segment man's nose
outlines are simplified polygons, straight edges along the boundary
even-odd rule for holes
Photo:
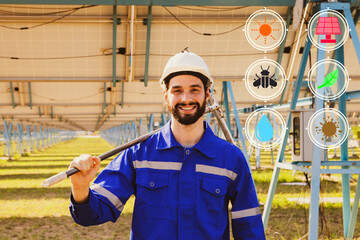
[[[184,92],[181,99],[182,102],[187,103],[192,102],[192,98],[190,93],[186,92]]]

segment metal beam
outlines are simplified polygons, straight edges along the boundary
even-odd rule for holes
[[[346,100],[359,99],[360,97],[360,90],[356,90],[354,91],[346,92]]]
[[[28,86],[29,98],[29,106],[31,110],[32,108],[32,97],[31,86],[31,82],[28,82]]]
[[[16,106],[14,98],[14,93],[13,84],[14,83],[10,82],[10,87],[11,97],[12,103],[12,107],[15,108]]]
[[[147,86],[148,84],[148,79],[149,61],[150,43],[151,30],[152,12],[152,5],[148,6],[148,17],[146,22],[147,26],[147,33],[146,48],[145,65],[144,81],[144,85]]]
[[[243,0],[229,0],[225,1],[221,0],[196,0],[198,1],[190,0],[166,0],[168,1],[160,0],[117,0],[116,3],[118,5],[132,5],[147,6],[151,5],[158,6],[175,6],[179,5],[186,6],[294,6],[296,0],[255,0],[251,1]],[[86,4],[89,5],[114,5],[116,0],[59,0],[50,2],[47,0],[0,0],[0,4],[32,4],[55,5],[82,5]]]
[[[223,89],[224,99],[223,104],[225,108],[226,120],[227,126],[230,132],[231,132],[230,114],[229,106],[228,97],[227,82],[223,81]]]
[[[300,43],[301,36],[303,31],[302,32],[304,25],[306,28],[305,21],[306,16],[309,6],[309,2],[305,7],[301,22],[299,26],[296,31],[295,36],[296,42],[295,46],[291,47],[290,57],[289,58],[290,60],[286,70],[286,76],[288,80],[285,84],[284,90],[282,92],[280,100],[280,104],[282,104],[285,98],[285,102],[289,98],[291,90],[293,89],[287,87],[292,85],[291,84],[292,80],[293,82],[293,68],[296,61],[300,56],[298,48]]]
[[[342,174],[342,182],[343,204],[343,219],[344,233],[344,237],[346,237],[348,233],[348,229],[350,216],[351,212],[350,197],[350,176],[347,174]],[[340,148],[341,152],[341,161],[348,161],[348,140],[346,139]],[[339,107],[340,112],[342,112],[346,117],[346,96],[345,94],[341,96],[340,97],[338,101]],[[341,48],[336,49],[336,60],[344,64],[344,46],[339,47]],[[344,83],[344,79],[340,78],[337,82],[338,86],[338,88],[342,86]],[[339,126],[342,127],[346,127],[344,126]]]
[[[116,56],[117,50],[116,46],[117,34],[117,24],[118,26],[117,17],[117,7],[116,3],[117,1],[115,0],[115,4],[113,7],[113,40],[112,57],[112,77],[113,87],[117,86],[116,85]]]

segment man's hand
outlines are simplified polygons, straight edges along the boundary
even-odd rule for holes
[[[88,198],[89,194],[89,187],[90,183],[95,177],[97,173],[100,168],[100,164],[101,160],[97,157],[83,154],[81,156],[74,158],[69,167],[69,169],[74,167],[80,170],[80,172],[71,176],[72,192],[75,202],[80,204],[86,202]]]

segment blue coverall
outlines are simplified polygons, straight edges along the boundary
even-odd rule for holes
[[[201,139],[195,146],[188,148],[181,146],[174,137],[170,129],[170,123],[166,124],[163,129],[146,140],[124,151],[111,162],[99,175],[90,188],[88,203],[77,206],[71,196],[70,211],[74,221],[84,226],[100,224],[109,221],[116,221],[129,197],[134,194],[136,198],[134,208],[131,233],[131,239],[138,240],[147,240],[158,239],[171,240],[175,239],[188,240],[230,239],[229,228],[229,201],[232,205],[231,214],[233,235],[235,239],[253,239],[260,240],[265,238],[257,196],[246,160],[239,148],[214,135],[210,127],[204,122],[205,132]]]

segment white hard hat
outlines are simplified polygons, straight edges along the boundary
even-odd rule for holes
[[[210,75],[208,67],[203,58],[194,53],[190,52],[188,48],[185,48],[182,52],[178,53],[169,59],[165,67],[162,75],[159,81],[160,85],[163,89],[166,89],[165,82],[164,80],[168,77],[172,77],[176,76],[176,73],[194,75],[201,78],[203,80],[207,78],[207,83],[204,82],[205,86],[211,87],[214,82]]]

